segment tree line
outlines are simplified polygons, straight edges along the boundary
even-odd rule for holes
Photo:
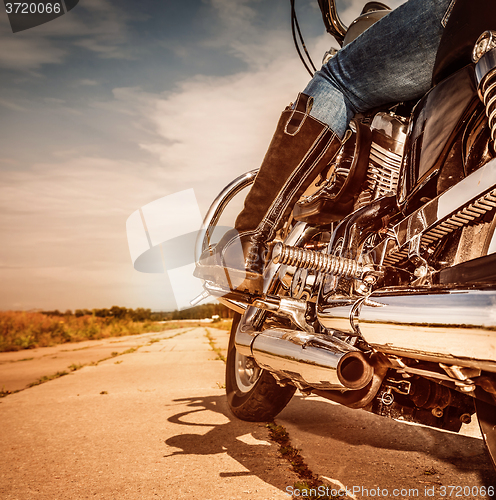
[[[221,304],[212,304],[201,305],[180,311],[152,311],[151,309],[139,308],[134,309],[117,306],[113,306],[109,308],[79,309],[62,312],[58,310],[46,311],[40,311],[44,314],[50,316],[73,316],[77,317],[88,316],[92,316],[104,318],[111,318],[135,321],[159,321],[189,319],[199,319],[210,318],[217,315],[221,318],[232,318],[234,314],[232,310]]]

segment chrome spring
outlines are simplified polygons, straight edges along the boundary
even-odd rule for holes
[[[494,144],[496,141],[496,68],[488,73],[481,84],[479,90],[479,95],[486,108],[486,115],[488,118],[488,122],[491,133],[491,138]]]
[[[357,262],[351,259],[344,258],[330,255],[316,251],[295,247],[285,245],[281,243],[277,243],[274,248],[273,253],[273,262],[316,271],[352,278],[360,278],[363,273],[363,267]]]

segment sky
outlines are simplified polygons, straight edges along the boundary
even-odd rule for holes
[[[12,33],[5,11],[0,11],[0,310],[69,309],[119,306],[171,310],[177,307],[167,274],[140,273],[133,268],[126,232],[126,221],[132,213],[155,200],[193,188],[202,217],[220,190],[237,176],[259,166],[280,113],[304,87],[310,77],[299,60],[291,38],[289,0],[80,0],[78,5],[64,16],[26,31]],[[316,65],[331,46],[338,47],[332,36],[326,34],[316,0],[299,0],[296,4],[303,35]],[[366,2],[346,0],[337,3],[343,23],[349,24]],[[177,210],[168,210],[163,218],[178,218]]]

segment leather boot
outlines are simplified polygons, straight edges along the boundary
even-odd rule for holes
[[[296,202],[308,187],[314,178],[322,171],[333,158],[341,146],[341,141],[327,125],[309,115],[313,99],[305,94],[300,94],[294,106],[285,110],[282,114],[267,152],[250,191],[246,197],[244,207],[236,219],[235,228],[227,232],[213,248],[204,252],[197,263],[194,275],[202,279],[214,282],[219,286],[256,295],[263,293],[263,271],[268,252],[267,243],[273,239],[277,230],[281,228]]]

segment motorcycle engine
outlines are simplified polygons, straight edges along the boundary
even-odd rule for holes
[[[366,184],[355,202],[354,210],[361,208],[372,201],[389,193],[396,192],[407,132],[408,119],[392,113],[380,112],[375,115],[370,126],[372,136],[366,180]]]
[[[329,201],[333,197],[332,192],[339,183],[335,180],[341,175],[352,176],[346,182],[347,188],[355,192],[355,198],[349,209],[349,213],[353,212],[381,197],[396,192],[408,127],[408,119],[391,112],[379,112],[367,123],[351,124],[352,136],[333,160],[333,168],[328,174],[327,186],[309,197],[314,205],[320,209],[320,213],[312,218],[305,218],[301,209],[302,203],[297,207],[295,219],[308,222],[313,226],[322,227],[322,232],[317,234],[302,247],[313,250],[325,250],[338,218],[334,218],[335,222],[329,227],[329,212],[334,212],[336,205]],[[296,299],[310,299],[317,291],[317,272],[285,265],[280,274],[281,281],[289,296]],[[361,175],[358,168],[349,167],[363,161],[367,163],[365,176]],[[361,139],[366,135],[357,133],[357,126],[370,128],[368,139]],[[339,196],[346,196],[342,191]],[[364,159],[361,155],[368,155]]]

